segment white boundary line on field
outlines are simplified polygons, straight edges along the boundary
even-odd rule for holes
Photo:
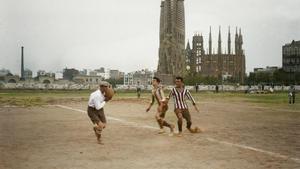
[[[207,137],[206,136],[206,140],[216,143],[239,148],[254,151],[258,152],[274,157],[291,160],[295,162],[300,164],[300,160],[299,158],[295,158],[284,155],[277,153],[272,152],[261,149],[256,148],[244,145],[222,141],[213,138]],[[134,122],[130,122],[125,120],[113,117],[106,117],[111,120],[112,120],[128,125],[135,127],[143,128],[148,129],[157,129],[159,128],[155,127],[147,125],[140,125]],[[87,112],[83,110],[70,107],[61,105],[52,105],[54,106],[66,109],[83,113],[87,113]]]

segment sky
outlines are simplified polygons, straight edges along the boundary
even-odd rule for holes
[[[88,69],[96,69],[102,67],[129,72],[144,69],[156,70],[158,62],[159,32],[160,0],[39,0],[0,0],[0,69],[5,68],[16,74],[20,74],[21,46],[25,46],[25,67],[33,71],[44,70],[54,72],[61,71],[65,68]],[[244,39],[244,46],[246,58],[247,73],[257,67],[276,66],[282,66],[282,45],[289,43],[293,40],[300,40],[300,14],[299,10],[300,0],[185,0],[186,30],[186,40],[191,40],[194,33],[198,32],[203,34],[205,42],[205,49],[207,48],[209,28],[212,25],[213,41],[213,47],[217,47],[218,29],[221,25],[222,33],[223,49],[227,46],[228,27],[231,26],[233,41],[235,27],[241,28]]]

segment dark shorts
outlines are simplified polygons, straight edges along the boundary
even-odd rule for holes
[[[87,107],[89,108],[87,109],[88,115],[93,123],[96,124],[97,124],[101,121],[102,123],[106,123],[106,118],[104,113],[104,109],[103,108],[99,110],[96,109],[91,107]]]
[[[178,117],[178,114],[182,114],[182,117],[188,121],[191,121],[191,117],[190,113],[188,109],[175,109],[174,111],[177,117]]]

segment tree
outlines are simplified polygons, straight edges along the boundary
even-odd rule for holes
[[[123,84],[124,84],[124,82],[122,78],[118,79],[107,79],[106,81],[110,83],[114,89],[116,86],[116,85]]]

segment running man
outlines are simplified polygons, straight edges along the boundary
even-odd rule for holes
[[[108,99],[105,98],[105,91],[106,91],[109,84],[108,82],[101,82],[99,86],[99,89],[92,93],[90,96],[88,104],[88,110],[87,108],[88,115],[94,125],[93,129],[97,138],[98,144],[103,144],[102,140],[101,142],[101,137],[102,131],[106,126],[106,119],[103,108]]]
[[[164,120],[166,112],[168,109],[168,107],[165,96],[164,97],[164,92],[161,86],[160,85],[161,80],[157,77],[153,77],[152,82],[153,89],[152,92],[152,98],[151,102],[146,110],[146,112],[149,112],[155,101],[156,99],[158,104],[157,111],[157,112],[155,116],[156,120],[157,121],[160,128],[159,134],[161,134],[165,132],[163,128],[165,127],[169,127],[170,129],[170,136],[172,136],[174,131],[175,126],[173,124],[169,124],[169,123]]]
[[[174,111],[178,119],[178,129],[179,131],[178,136],[182,136],[182,128],[183,118],[186,120],[187,124],[186,126],[188,130],[192,133],[197,133],[202,131],[197,127],[193,128],[191,127],[192,125],[191,116],[189,111],[188,106],[186,102],[186,98],[192,102],[196,111],[199,112],[194,99],[189,91],[184,86],[183,78],[181,77],[176,77],[175,84],[175,88],[172,89],[167,100],[168,101],[172,95],[174,102]]]

